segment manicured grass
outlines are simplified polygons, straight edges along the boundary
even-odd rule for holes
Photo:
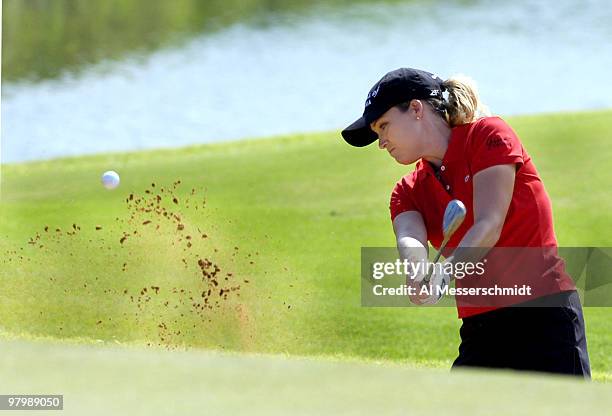
[[[330,414],[359,415],[367,414],[402,415],[506,415],[529,414],[547,415],[604,414],[612,405],[609,387],[565,377],[548,377],[522,373],[464,371],[450,374],[445,370],[424,370],[387,362],[362,362],[245,354],[231,354],[207,351],[186,351],[170,353],[154,349],[126,348],[104,346],[33,343],[2,341],[0,361],[3,376],[0,380],[0,389],[4,392],[64,394],[64,415],[152,414],[165,415],[187,414],[312,415]]]
[[[44,162],[2,166],[0,222],[0,329],[13,336],[103,340],[124,343],[160,345],[170,349],[189,347],[224,349],[234,351],[383,359],[447,369],[457,353],[459,320],[452,308],[364,308],[360,306],[360,247],[395,245],[388,214],[389,193],[397,179],[413,167],[400,166],[377,148],[353,149],[343,143],[336,132],[175,149],[63,159]],[[610,246],[612,197],[607,190],[612,111],[509,118],[535,161],[553,201],[556,231],[561,246]],[[612,311],[606,308],[585,310],[593,372],[602,381],[612,375]],[[182,182],[172,193],[180,202],[175,205],[165,193],[162,205],[180,215],[185,230],[178,232],[174,223],[140,212],[132,220],[125,200],[131,192],[141,196],[152,183],[167,189],[178,179]],[[196,261],[205,257],[220,267],[222,275],[233,273],[223,284],[241,284],[240,292],[232,292],[214,308],[197,313],[192,303],[200,303],[203,285]],[[98,182],[101,172],[116,169],[123,179],[119,189],[107,192]],[[190,250],[185,248],[187,232],[196,237]],[[120,244],[122,232],[139,231]],[[74,223],[81,228],[73,235],[66,235]],[[38,232],[41,236],[34,245],[27,242]],[[161,288],[153,294],[151,286]],[[154,223],[142,225],[148,218]]]

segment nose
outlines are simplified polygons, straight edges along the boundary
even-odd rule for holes
[[[385,149],[386,147],[388,142],[384,138],[379,135],[378,143],[379,147],[379,149]]]

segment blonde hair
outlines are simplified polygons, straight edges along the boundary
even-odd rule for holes
[[[448,99],[444,100],[433,98],[427,100],[434,110],[444,117],[451,127],[470,123],[480,118],[492,115],[489,110],[480,100],[475,80],[463,75],[458,74],[451,77],[443,82],[443,86],[448,93]]]

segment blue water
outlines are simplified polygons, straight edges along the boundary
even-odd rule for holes
[[[608,81],[612,63],[612,3],[602,0],[544,2],[520,0],[510,2],[482,1],[411,4],[381,4],[339,9],[316,8],[303,15],[271,15],[265,25],[235,25],[215,34],[198,36],[179,48],[162,50],[146,55],[134,55],[120,62],[102,62],[77,76],[66,73],[61,78],[32,83],[4,84],[2,92],[2,163],[112,151],[166,147],[301,132],[340,129],[361,114],[366,93],[374,82],[389,70],[402,66],[422,67],[443,77],[462,72],[478,81],[482,98],[494,113],[503,115],[605,108],[612,108],[612,84]]]

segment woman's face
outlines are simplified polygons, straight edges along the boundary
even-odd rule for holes
[[[413,99],[407,111],[403,111],[396,107],[392,107],[378,119],[370,125],[371,129],[378,135],[379,149],[386,149],[389,153],[398,163],[407,165],[415,162],[423,156],[424,145],[422,127],[420,121],[423,110],[423,105],[419,102]]]

